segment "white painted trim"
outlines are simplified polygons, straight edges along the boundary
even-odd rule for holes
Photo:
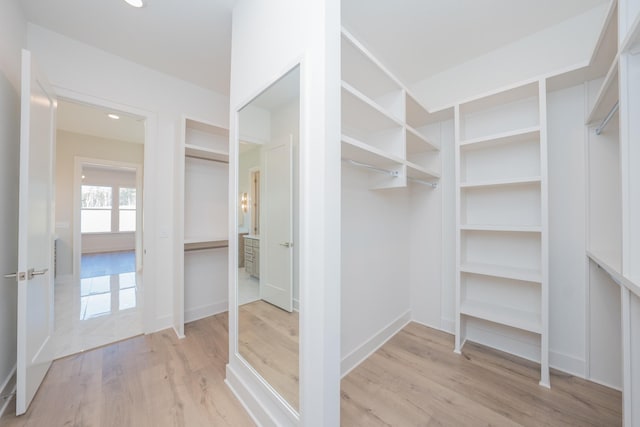
[[[185,323],[191,322],[215,315],[228,311],[229,304],[228,300],[224,300],[215,303],[202,305],[197,307],[192,308],[185,311],[184,318]]]
[[[16,389],[16,370],[17,366],[15,365],[6,379],[5,379],[0,387],[0,396],[4,396],[15,393]],[[0,418],[2,417],[7,407],[11,400],[11,398],[7,398],[4,402],[0,408]]]
[[[73,274],[67,274],[63,275],[60,275],[55,278],[55,284],[59,284],[72,282],[74,277]]]
[[[449,333],[453,335],[455,334],[455,320],[453,319],[448,319],[442,318],[441,321],[441,327],[440,329],[445,332]]]
[[[293,301],[293,307],[294,311],[299,312],[300,303],[299,299],[294,298]]]
[[[156,318],[152,325],[154,329],[146,331],[144,332],[148,334],[153,333],[173,328],[173,317],[170,315],[164,315]]]
[[[575,356],[565,354],[551,350],[549,352],[549,363],[550,367],[581,378],[586,378],[586,361]]]
[[[374,353],[408,324],[412,321],[411,309],[407,311],[376,333],[364,343],[347,355],[342,358],[341,365],[341,378],[344,378],[350,372]]]
[[[228,364],[226,368],[226,377],[225,381],[232,391],[238,398],[252,418],[259,426],[279,427],[296,426],[299,424],[299,416],[281,396],[245,361],[241,357],[237,356],[238,363],[234,366]]]
[[[447,323],[447,327],[451,327],[451,330],[444,329],[443,327],[438,326],[426,323],[418,320],[412,319],[411,318],[411,322],[413,322],[425,327],[446,333],[453,336],[455,335],[455,321],[451,320],[446,321]],[[445,322],[441,320],[441,323]]]

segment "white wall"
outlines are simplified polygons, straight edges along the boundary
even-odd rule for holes
[[[234,283],[237,272],[237,259],[229,260],[230,288],[230,356],[226,379],[254,415],[265,425],[292,425],[319,426],[339,424],[340,332],[340,240],[340,198],[339,73],[340,0],[317,1],[277,0],[266,2],[258,0],[239,0],[234,9],[233,18],[231,88],[231,130],[232,146],[230,160],[235,169],[236,155],[235,141],[236,111],[300,61],[304,61],[301,71],[300,212],[300,384],[301,390],[300,419],[283,406],[256,378],[237,355],[235,321],[237,314],[235,307]],[[230,209],[230,233],[235,233],[237,200],[233,200]],[[229,192],[237,197],[237,181],[232,171]],[[237,243],[234,238],[230,242],[230,254],[237,254]]]
[[[0,172],[0,222],[0,275],[16,271],[17,267],[18,192],[20,120],[20,80],[21,48],[26,45],[26,22],[16,0],[0,1]],[[16,330],[17,284],[7,279],[0,279],[0,353],[0,394],[14,369],[16,362]],[[0,416],[4,408],[0,401]]]
[[[59,130],[57,134],[56,149],[56,232],[58,236],[57,259],[56,264],[58,277],[73,274],[73,242],[74,218],[73,211],[74,157],[80,157],[142,164],[144,146],[140,144],[134,144],[121,141],[111,140]]]
[[[584,84],[551,93],[548,96],[548,153],[549,181],[549,317],[549,331],[550,365],[580,376],[585,376],[585,316],[587,287],[585,246],[586,233],[585,130],[584,126],[586,103]]]
[[[453,119],[429,126],[428,135],[429,140],[438,142],[441,148],[440,155],[442,173],[436,189],[415,184],[411,186],[409,211],[410,233],[408,242],[409,246],[411,299],[412,320],[453,334],[455,319],[455,235],[456,230],[455,217],[455,172],[454,127]]]
[[[155,271],[145,271],[146,289],[151,289],[155,298],[154,304],[145,305],[148,331],[170,327],[172,323],[172,286],[174,250],[173,235],[173,189],[174,147],[178,140],[180,118],[184,115],[223,125],[228,122],[228,98],[224,96],[142,66],[35,25],[28,24],[28,45],[55,88],[110,102],[127,107],[148,112],[156,118],[157,128],[147,130],[147,135],[158,135],[146,149],[153,153],[153,158],[145,158],[145,173],[149,174],[155,189],[147,188],[151,202],[144,208],[154,213],[145,223],[146,265],[155,265]]]
[[[342,256],[341,301],[341,351],[343,362],[343,374],[360,362],[385,336],[386,329],[398,321],[403,324],[402,317],[407,315],[411,307],[410,266],[413,232],[410,228],[411,211],[409,191],[405,189],[371,190],[369,173],[345,164],[342,169],[342,229],[341,252]],[[390,327],[394,333],[397,328]]]
[[[501,48],[413,84],[411,88],[422,103],[430,109],[439,109],[479,95],[527,80],[531,80],[575,67],[587,65],[607,11],[608,4],[604,3],[597,7],[552,27],[511,43]]]

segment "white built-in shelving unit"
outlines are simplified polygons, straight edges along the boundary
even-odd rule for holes
[[[370,168],[370,188],[375,189],[398,188],[406,187],[410,182],[415,182],[436,184],[440,176],[439,144],[429,139],[426,130],[428,126],[451,117],[453,113],[451,109],[431,114],[424,108],[399,80],[347,31],[342,31],[342,159],[357,166]]]
[[[175,220],[176,260],[174,291],[174,328],[179,336],[184,336],[184,323],[220,311],[218,305],[226,303],[227,282],[228,214],[228,186],[229,136],[228,128],[185,117],[182,122],[176,158],[175,196],[176,202]]]
[[[589,347],[592,370],[588,376],[600,380],[597,376],[615,376],[621,379],[623,395],[624,426],[640,426],[640,167],[640,79],[640,0],[620,0],[613,2],[606,24],[601,43],[596,54],[608,61],[607,72],[599,79],[586,121],[588,129],[586,165],[587,175],[587,204],[588,218],[586,255],[589,261],[590,322]],[[605,370],[596,367],[594,361],[606,361]]]
[[[525,332],[539,337],[541,372],[540,384],[549,387],[548,341],[548,253],[546,121],[546,81],[541,80],[461,103],[455,107],[456,125],[457,272],[456,283],[456,328],[455,351],[459,353],[467,340],[470,323],[480,321],[485,329],[497,325],[514,329],[513,333]]]

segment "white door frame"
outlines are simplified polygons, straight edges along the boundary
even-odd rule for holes
[[[125,168],[135,170],[136,178],[136,195],[137,201],[136,210],[135,250],[136,262],[136,272],[140,272],[142,257],[143,223],[142,219],[145,211],[144,201],[140,199],[140,194],[144,199],[144,190],[142,186],[142,176],[143,166],[138,163],[132,163],[94,158],[75,156],[74,161],[73,188],[73,219],[74,223],[73,230],[73,279],[76,283],[80,280],[82,247],[81,218],[81,200],[82,170],[84,166],[95,165],[117,168]],[[137,212],[142,207],[142,216]]]
[[[154,251],[147,249],[156,247],[154,232],[156,228],[156,219],[153,213],[157,195],[161,193],[154,178],[158,135],[158,120],[157,113],[82,93],[59,86],[53,85],[55,92],[60,99],[102,108],[115,110],[140,117],[144,120],[145,131],[144,142],[144,163],[142,180],[143,184],[142,247],[142,262],[144,266],[142,270],[142,279],[144,284],[143,301],[143,328],[145,333],[151,333],[156,331],[156,291],[153,285],[157,267],[157,263]],[[74,264],[74,277],[78,270]]]

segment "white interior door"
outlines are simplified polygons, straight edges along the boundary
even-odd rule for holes
[[[289,312],[293,310],[293,263],[292,184],[293,167],[292,160],[292,142],[290,137],[288,142],[264,147],[262,175],[263,179],[261,203],[262,218],[260,228],[260,252],[258,257],[260,265],[260,298]]]
[[[18,263],[17,284],[18,288],[17,373],[16,410],[17,415],[25,413],[49,368],[53,358],[53,304],[54,300],[53,249],[53,173],[55,141],[55,118],[57,102],[49,83],[34,65],[30,52],[23,50],[22,58],[21,127],[18,248]]]

